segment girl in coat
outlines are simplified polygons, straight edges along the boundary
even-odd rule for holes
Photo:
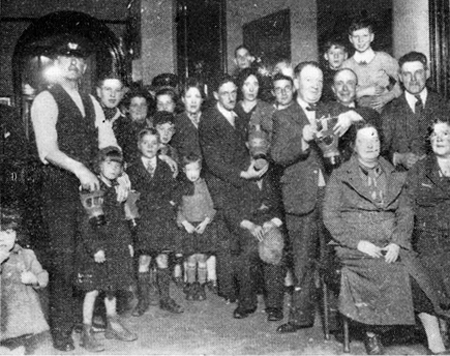
[[[31,347],[35,347],[34,341],[38,341],[34,337],[48,330],[49,327],[45,319],[37,291],[47,286],[49,279],[47,271],[43,269],[32,250],[21,247],[15,240],[20,234],[20,216],[16,209],[1,207],[0,236],[0,270],[1,274],[0,287],[1,304],[0,319],[0,340],[3,345],[13,347],[24,345],[28,352],[32,352]]]
[[[104,192],[103,201],[104,224],[95,224],[86,213],[81,223],[81,240],[77,248],[77,271],[75,283],[78,287],[86,292],[83,305],[83,328],[81,336],[81,346],[92,352],[98,352],[104,350],[104,346],[95,339],[92,328],[92,320],[95,301],[100,292],[105,292],[106,296],[104,300],[107,314],[107,325],[104,337],[110,339],[114,338],[123,341],[133,341],[137,339],[137,335],[126,329],[117,315],[116,306],[116,291],[121,290],[128,290],[133,284],[133,264],[132,260],[133,252],[131,236],[125,216],[124,203],[118,203],[115,187],[116,181],[123,171],[123,159],[121,151],[116,147],[109,146],[99,151],[96,164],[99,174],[100,190]]]
[[[342,264],[341,284],[339,300],[339,310],[343,315],[364,325],[366,330],[364,343],[368,354],[383,354],[383,347],[380,341],[379,334],[385,326],[415,324],[416,314],[423,324],[428,340],[428,347],[433,354],[445,351],[445,347],[440,333],[437,314],[446,314],[439,306],[441,302],[434,286],[416,258],[411,246],[411,237],[413,225],[413,211],[404,189],[405,174],[393,171],[395,167],[379,156],[380,144],[378,133],[374,126],[362,123],[356,126],[353,157],[333,172],[326,190],[324,205],[324,223],[337,243],[336,252]]]

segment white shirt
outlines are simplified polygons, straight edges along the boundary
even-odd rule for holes
[[[141,160],[143,163],[145,168],[148,169],[149,163],[152,166],[154,171],[153,172],[156,170],[157,162],[157,158],[156,156],[150,159],[143,156],[141,156]]]
[[[218,101],[217,106],[217,107],[219,111],[227,120],[234,128],[235,126],[235,120],[237,116],[237,114],[233,111],[226,110]]]
[[[59,112],[57,104],[52,94],[48,91],[42,91],[34,100],[31,109],[31,118],[35,135],[38,152],[40,160],[45,164],[49,163],[46,159],[52,147],[57,144],[57,134],[56,125]],[[100,105],[92,95],[90,95],[94,107],[95,117],[95,125],[98,129],[98,135],[99,149],[109,146],[118,146],[114,133],[110,124],[105,123],[105,118],[104,113]],[[85,116],[85,112],[81,97],[78,91],[66,91],[79,109],[83,116]]]
[[[425,105],[428,93],[426,86],[422,91],[421,93],[417,94],[414,95],[405,90],[405,98],[409,106],[414,113],[415,113],[415,107],[417,100],[415,96],[419,94],[423,104],[423,107],[425,107]]]
[[[355,51],[354,56],[353,56],[356,62],[360,63],[362,62],[369,63],[374,59],[376,54],[375,53],[372,48],[369,48],[369,49],[362,53],[361,52]]]

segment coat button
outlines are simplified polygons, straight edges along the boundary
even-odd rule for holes
[[[319,172],[316,170],[314,170],[313,173],[316,174]]]

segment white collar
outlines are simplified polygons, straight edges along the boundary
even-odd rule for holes
[[[374,49],[370,48],[363,53],[356,51],[354,55],[354,60],[359,63],[364,62],[368,64],[369,63],[375,58],[376,54],[373,50]]]
[[[157,160],[157,156],[154,157],[150,159],[146,157],[142,156],[141,155],[141,160],[143,163],[145,167],[147,167],[149,162],[153,167],[156,167]]]
[[[234,122],[237,115],[234,111],[230,111],[226,109],[218,102],[217,103],[217,107],[220,113],[234,126]]]

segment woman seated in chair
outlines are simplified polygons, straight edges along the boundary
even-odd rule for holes
[[[368,354],[383,354],[383,346],[380,340],[380,332],[390,325],[414,325],[416,314],[423,324],[427,337],[429,349],[434,355],[446,351],[440,332],[437,315],[446,316],[446,312],[441,309],[438,294],[428,278],[411,248],[411,238],[413,227],[413,210],[404,188],[405,174],[396,172],[391,164],[379,156],[380,150],[379,136],[376,128],[366,122],[355,125],[353,144],[354,155],[339,168],[334,171],[327,187],[324,203],[324,223],[337,243],[336,252],[342,264],[339,310],[345,316],[366,326],[364,343]]]

